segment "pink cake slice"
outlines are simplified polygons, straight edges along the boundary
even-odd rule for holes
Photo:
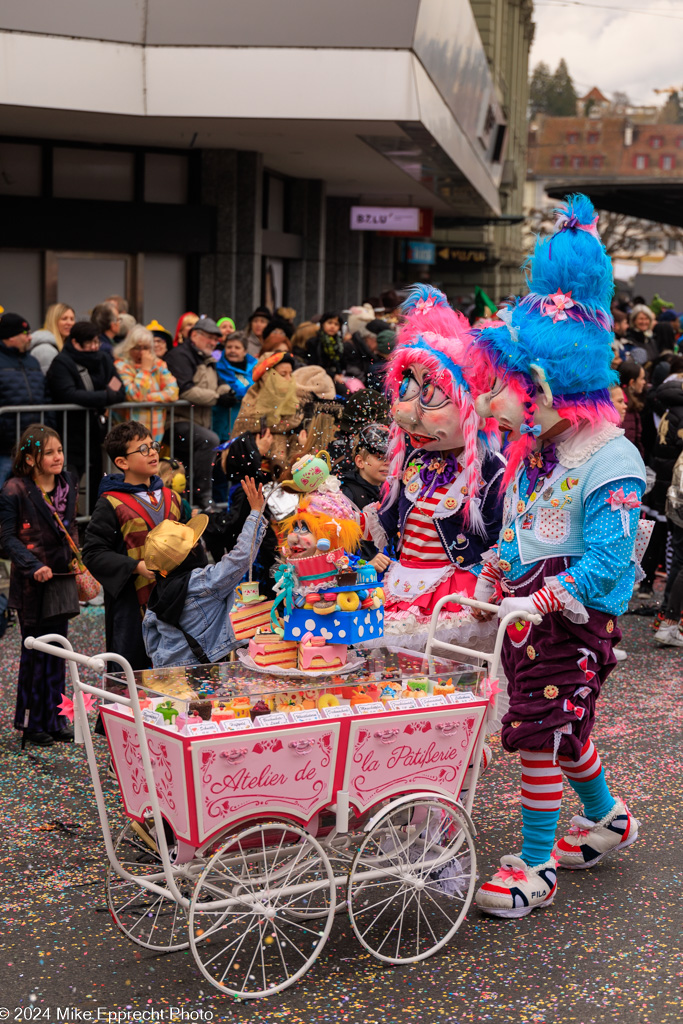
[[[328,644],[323,637],[316,637],[309,633],[304,635],[299,645],[298,660],[299,669],[316,671],[341,668],[346,662],[348,649],[346,645],[340,644]]]
[[[239,640],[253,637],[259,629],[267,629],[270,625],[270,614],[274,601],[260,602],[246,605],[230,612],[230,618],[235,637]]]
[[[260,633],[250,639],[248,651],[254,663],[260,667],[270,667],[297,668],[298,643],[294,641],[286,641],[277,633]]]

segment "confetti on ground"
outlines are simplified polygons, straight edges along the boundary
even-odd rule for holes
[[[177,1009],[179,1014],[213,1013],[213,1021],[300,1024],[391,1024],[408,1020],[418,1024],[678,1024],[681,1020],[683,831],[681,719],[683,715],[683,657],[680,650],[656,648],[648,619],[626,616],[622,621],[628,660],[616,669],[604,689],[594,738],[604,760],[612,790],[625,797],[642,822],[640,839],[629,851],[589,872],[560,873],[558,897],[552,907],[515,922],[482,918],[474,908],[449,946],[429,960],[399,968],[380,963],[359,945],[344,915],[337,917],[330,939],[312,970],[293,988],[268,1000],[242,1003],[218,993],[201,975],[189,951],[159,955],[131,943],[115,928],[105,904],[105,854],[83,751],[60,743],[48,749],[28,748],[22,755],[12,723],[19,650],[18,629],[12,627],[0,642],[2,724],[0,728],[0,922],[0,1001],[15,1019],[14,1006],[52,1011],[42,1019],[56,1020],[57,1006],[106,1013]],[[481,780],[475,804],[480,878],[488,877],[501,855],[519,849],[517,765],[494,741],[494,762]],[[76,649],[93,655],[103,648],[103,610],[87,609],[72,624],[71,637]],[[123,825],[115,785],[107,782],[105,792],[114,834]],[[562,824],[580,810],[573,794],[564,800]],[[101,769],[107,764],[106,743],[97,736],[95,742]]]

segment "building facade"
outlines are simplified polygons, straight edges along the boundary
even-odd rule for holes
[[[519,228],[509,221],[521,212],[528,47],[531,36],[531,0],[349,0],[343,5],[294,0],[284,8],[280,0],[147,0],[120,0],[115,9],[98,0],[6,2],[0,11],[4,72],[0,82],[0,304],[21,310],[36,324],[51,301],[66,301],[81,315],[106,294],[125,294],[138,319],[158,318],[169,327],[185,309],[234,317],[240,325],[261,301],[294,307],[301,318],[377,295],[413,276],[437,277],[452,291],[474,280],[468,267],[406,262],[405,239],[392,233],[351,228],[351,207],[419,208],[420,228],[411,238],[488,252],[474,282],[498,291],[507,265],[520,262]]]

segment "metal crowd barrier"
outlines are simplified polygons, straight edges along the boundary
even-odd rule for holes
[[[90,518],[90,471],[92,450],[91,433],[94,417],[89,414],[107,417],[107,431],[111,429],[113,422],[112,414],[116,411],[123,410],[134,413],[135,410],[150,409],[154,410],[167,409],[167,414],[164,431],[169,430],[169,439],[170,457],[174,458],[175,444],[175,430],[176,410],[182,408],[181,421],[188,420],[190,425],[188,452],[187,479],[191,487],[194,483],[194,405],[186,400],[179,400],[170,403],[126,401],[100,409],[93,409],[75,404],[64,404],[9,406],[0,406],[0,416],[11,414],[16,415],[15,446],[22,434],[21,417],[29,413],[35,414],[36,422],[45,423],[46,416],[55,422],[56,418],[53,414],[61,413],[61,429],[56,424],[54,428],[60,433],[65,456],[65,467],[68,463],[68,423],[67,412],[81,412],[85,420],[85,504],[86,514],[77,517],[77,522],[87,522]],[[100,457],[106,461],[108,471],[114,471],[107,456],[102,451]],[[95,446],[96,452],[100,451],[99,439]]]

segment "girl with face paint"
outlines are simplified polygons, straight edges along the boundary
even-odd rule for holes
[[[473,595],[480,558],[498,534],[501,520],[501,483],[505,464],[497,449],[495,429],[477,414],[473,401],[486,380],[472,365],[468,322],[450,307],[445,296],[434,288],[416,285],[403,308],[404,320],[386,372],[387,394],[393,417],[388,454],[390,470],[379,507],[367,507],[361,523],[380,551],[387,545],[397,545],[399,556],[385,575],[385,644],[423,650],[433,607],[442,596],[453,594],[455,599],[442,610],[436,638],[478,647],[491,628],[476,621],[457,603],[456,594]]]
[[[600,689],[616,662],[612,646],[620,637],[616,616],[626,611],[636,575],[636,541],[646,471],[637,450],[624,436],[608,390],[613,386],[610,304],[613,290],[611,262],[599,240],[595,210],[586,196],[570,196],[551,239],[538,240],[531,262],[530,294],[497,314],[501,323],[476,330],[473,354],[493,383],[476,401],[480,416],[492,415],[509,435],[502,530],[495,546],[485,554],[475,597],[500,603],[500,618],[509,612],[542,613],[540,621],[512,621],[501,652],[511,706],[503,718],[502,745],[509,752],[519,751],[521,764],[522,846],[520,854],[502,857],[500,870],[478,890],[476,901],[483,913],[506,918],[521,917],[554,901],[558,868],[588,868],[637,839],[639,825],[622,800],[611,795],[591,734]],[[555,842],[564,775],[583,802],[583,815],[574,819],[564,837]]]

